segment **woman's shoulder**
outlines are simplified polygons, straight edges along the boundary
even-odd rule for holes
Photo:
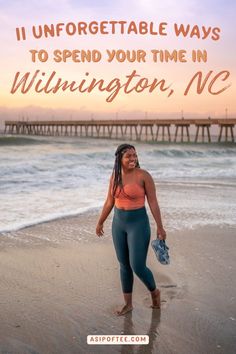
[[[135,171],[137,171],[137,175],[141,177],[146,177],[151,176],[149,172],[148,171],[144,169],[139,168]]]
[[[143,184],[150,182],[152,180],[152,176],[151,175],[148,171],[144,169],[138,168],[137,171],[137,177],[139,181]]]

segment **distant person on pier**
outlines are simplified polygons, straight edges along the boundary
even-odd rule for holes
[[[157,200],[155,186],[152,176],[146,171],[140,168],[136,151],[134,146],[127,144],[122,144],[117,149],[115,155],[115,162],[113,172],[111,176],[110,181],[107,198],[103,207],[102,212],[96,227],[96,233],[99,237],[104,234],[103,225],[114,206],[114,216],[112,224],[112,236],[117,258],[120,264],[120,275],[125,305],[115,313],[120,316],[125,314],[133,309],[132,301],[133,283],[133,271],[140,279],[150,292],[152,301],[151,308],[160,308],[160,291],[157,287],[151,270],[146,265],[146,260],[150,238],[150,227],[145,205],[145,197],[146,197],[157,226],[157,238],[166,239],[166,233],[162,224],[161,215]]]

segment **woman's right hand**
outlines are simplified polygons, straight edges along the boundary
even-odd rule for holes
[[[96,233],[98,237],[103,236],[104,232],[103,228],[103,224],[99,224],[99,222],[96,227]]]

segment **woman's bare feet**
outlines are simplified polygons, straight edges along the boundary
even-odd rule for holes
[[[133,310],[132,301],[132,293],[123,293],[125,305],[123,306],[121,310],[114,311],[117,316],[121,316],[124,315],[129,312]]]
[[[126,304],[126,306],[125,304],[121,310],[118,310],[114,313],[118,316],[120,316],[124,315],[129,312],[133,310],[133,306],[128,304]]]
[[[155,289],[155,290],[151,292],[152,300],[152,305],[150,307],[154,309],[160,309],[161,303],[160,295],[160,291],[159,289]]]

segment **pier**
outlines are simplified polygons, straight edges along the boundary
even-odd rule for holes
[[[236,124],[236,118],[202,119],[160,119],[152,120],[148,119],[138,120],[76,120],[26,121],[22,120],[16,121],[5,121],[5,134],[13,134],[45,136],[73,136],[97,138],[121,139],[125,139],[140,141],[149,141],[156,142],[160,141],[177,142],[212,142],[212,134],[211,129],[214,125],[218,132],[218,142],[234,142],[234,128]]]

